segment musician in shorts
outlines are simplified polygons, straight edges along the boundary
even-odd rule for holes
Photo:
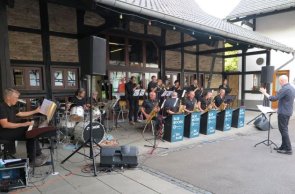
[[[212,91],[211,91],[207,90],[209,91],[204,91],[203,95],[200,100],[199,102],[198,100],[198,107],[201,112],[203,112],[209,108],[210,110],[211,106],[210,108],[211,105]]]
[[[185,112],[190,113],[194,112],[194,110],[196,106],[197,100],[195,98],[195,93],[192,89],[190,92],[189,90],[187,97],[184,102],[185,108],[184,107]]]
[[[17,90],[13,89],[5,89],[3,95],[4,102],[0,103],[0,138],[4,140],[14,141],[18,140],[22,141],[26,141],[27,155],[31,163],[35,160],[35,166],[41,166],[47,162],[48,156],[42,154],[41,149],[39,143],[36,143],[36,159],[34,156],[34,152],[35,144],[33,139],[26,139],[26,132],[29,126],[33,124],[32,122],[28,121],[23,121],[22,118],[31,116],[40,112],[40,107],[32,111],[20,112],[16,105],[19,99],[20,94]]]

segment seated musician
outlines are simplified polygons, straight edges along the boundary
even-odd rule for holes
[[[70,100],[71,104],[72,102],[72,106],[81,106],[85,109],[88,109],[86,96],[86,92],[84,88],[79,88],[76,92],[74,97],[71,99]]]
[[[146,119],[149,120],[153,119],[156,123],[155,124],[156,129],[159,129],[159,125],[161,121],[160,118],[159,116],[158,118],[158,112],[160,111],[160,107],[158,105],[158,101],[156,97],[156,93],[154,92],[150,92],[149,95],[149,99],[144,100],[143,105],[142,103],[141,111]],[[151,118],[152,117],[154,118]]]
[[[192,89],[190,92],[189,90],[187,97],[184,102],[185,108],[184,107],[185,112],[190,113],[194,112],[196,110],[194,110],[196,106],[197,100],[195,98],[195,93]]]
[[[223,102],[224,104],[225,95],[225,91],[222,87],[219,91],[219,95],[215,96],[214,101],[214,108],[219,109],[222,104]]]
[[[199,102],[198,100],[198,107],[201,112],[203,112],[207,110],[213,108],[209,106],[211,106],[212,91],[205,91],[203,94],[203,95],[200,100]]]
[[[91,94],[91,97],[88,97],[86,104],[87,108],[88,106],[89,108],[91,103],[93,108],[98,108],[99,110],[99,104],[100,106],[98,99],[98,93],[97,91],[93,91]],[[101,117],[98,119],[101,124],[104,124],[104,121],[106,117],[106,113],[105,112],[101,112]]]
[[[173,92],[170,99],[169,97],[165,102],[164,104],[165,116],[168,116],[173,114],[177,114],[179,110],[179,108],[180,100],[177,98],[178,94],[177,92]]]
[[[11,89],[5,89],[3,97],[4,102],[0,104],[0,135],[1,139],[15,141],[15,140],[26,141],[27,155],[30,162],[34,161],[34,154],[35,144],[33,139],[26,139],[26,132],[29,126],[34,123],[28,121],[24,123],[20,118],[28,117],[32,115],[40,112],[40,107],[32,111],[20,112],[16,106],[15,106],[19,98],[20,94],[17,90]],[[36,145],[36,151],[35,166],[41,166],[47,162],[48,156],[42,154],[41,149],[38,142]]]

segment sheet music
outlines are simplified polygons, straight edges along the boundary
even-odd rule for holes
[[[44,99],[40,108],[40,113],[46,115],[47,117],[48,123],[52,118],[53,116],[57,106],[54,102],[50,101],[51,100]]]
[[[264,114],[271,113],[275,113],[277,112],[269,107],[261,105],[257,105],[258,109]]]
[[[134,90],[133,96],[139,96],[140,92],[140,89],[135,89],[137,90]]]
[[[27,131],[31,131],[33,127],[34,123],[34,121],[31,122],[33,123],[29,126]]]
[[[166,96],[168,91],[164,91],[162,95],[161,96],[161,97],[165,97]]]

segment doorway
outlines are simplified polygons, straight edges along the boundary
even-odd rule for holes
[[[280,84],[279,83],[279,78],[281,75],[285,75],[289,77],[289,70],[278,70],[280,71],[276,71],[273,76],[272,90],[272,94],[274,97],[281,88]],[[277,109],[278,107],[278,101],[274,101],[273,103],[272,101],[272,106],[270,106],[274,109]]]

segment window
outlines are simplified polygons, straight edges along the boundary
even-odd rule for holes
[[[30,111],[35,109],[40,106],[41,106],[42,103],[45,97],[44,96],[40,96],[38,97],[27,97],[21,98],[22,100],[26,102],[27,103],[18,102],[18,104],[17,104],[20,111]]]
[[[57,68],[52,68],[52,84],[54,89],[74,89],[78,88],[78,78],[77,80],[78,74],[78,68],[65,68],[59,67]]]
[[[38,90],[43,89],[42,77],[43,72],[41,67],[14,67],[12,68],[13,78],[13,83],[16,88],[26,90]]]

